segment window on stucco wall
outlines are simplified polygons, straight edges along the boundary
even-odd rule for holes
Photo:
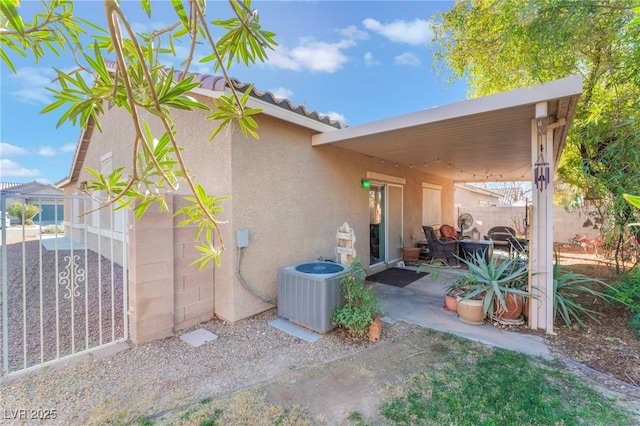
[[[441,193],[441,188],[438,186],[423,183],[422,194],[422,225],[437,225],[442,223]]]

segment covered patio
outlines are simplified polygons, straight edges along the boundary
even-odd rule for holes
[[[312,137],[312,146],[329,144],[360,153],[393,164],[414,168],[422,168],[430,173],[457,182],[532,181],[534,190],[530,223],[530,268],[535,273],[530,279],[530,286],[539,293],[539,302],[529,317],[529,327],[553,333],[553,240],[552,181],[582,89],[582,79],[578,75],[559,80],[413,113],[334,131],[317,134]],[[536,180],[535,163],[548,163],[550,182],[543,179]]]
[[[485,344],[523,353],[533,356],[551,357],[551,353],[545,341],[539,336],[514,332],[493,326],[489,321],[482,325],[471,325],[459,320],[456,313],[450,312],[443,308],[444,295],[447,284],[446,270],[441,275],[434,279],[432,274],[423,277],[404,287],[400,287],[377,283],[372,283],[371,288],[378,297],[381,303],[381,308],[385,316],[383,320],[392,322],[397,320],[439,331],[454,334],[467,339]]]

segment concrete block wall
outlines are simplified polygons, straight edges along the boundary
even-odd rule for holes
[[[514,207],[510,206],[492,206],[490,207],[475,207],[461,208],[459,213],[468,213],[472,215],[474,219],[474,227],[478,228],[482,238],[492,226],[510,226],[517,230],[523,230],[523,220],[525,216],[525,208],[521,206]],[[586,236],[591,239],[595,239],[599,234],[599,230],[592,227],[582,227],[587,218],[582,211],[568,212],[561,206],[554,206],[553,216],[554,218],[553,230],[554,234],[554,242],[559,243],[568,243],[575,233],[581,236]]]
[[[171,336],[174,330],[174,301],[173,246],[172,241],[173,219],[170,213],[158,211],[157,207],[153,204],[141,220],[135,220],[135,212],[130,212],[129,249],[130,262],[129,267],[129,303],[130,339],[136,343],[143,343],[166,337]],[[171,210],[172,202],[167,200]]]
[[[196,244],[195,239],[196,226],[182,227],[176,226],[185,218],[178,216],[174,218],[173,238],[174,258],[174,284],[175,298],[174,315],[175,329],[183,329],[211,319],[214,315],[214,265],[212,261],[204,269],[200,270],[198,265],[190,265],[193,261],[200,257],[200,252],[195,248]],[[174,195],[174,207],[176,211],[187,204],[180,196]]]
[[[175,200],[175,209],[181,208],[183,201],[179,196],[168,196],[166,199],[169,212],[159,210],[153,205],[140,220],[136,220],[132,211],[130,220],[129,241],[130,264],[129,272],[130,339],[136,343],[142,343],[170,336],[177,330],[186,328],[212,318],[214,314],[214,268],[212,264],[201,270],[196,266],[189,266],[199,255],[194,242],[195,229],[191,227],[180,228],[176,226],[183,218],[173,216]]]

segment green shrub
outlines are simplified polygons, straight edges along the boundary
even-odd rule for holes
[[[332,319],[333,323],[339,326],[345,327],[352,336],[360,338],[364,337],[368,334],[369,328],[375,317],[379,311],[379,302],[371,290],[365,287],[364,282],[366,277],[366,273],[360,264],[357,258],[350,264],[350,271],[341,277],[340,288],[345,300],[344,306],[337,306],[332,315]]]
[[[586,326],[580,317],[586,316],[599,323],[597,316],[601,314],[596,311],[589,309],[581,304],[580,299],[586,295],[601,299],[607,301],[612,301],[615,299],[607,292],[613,287],[602,281],[585,275],[563,270],[558,263],[558,258],[556,252],[553,272],[554,292],[554,322],[558,320],[559,315],[567,326],[571,326],[574,320],[581,327]],[[606,288],[605,293],[593,288],[594,283]]]
[[[55,225],[51,224],[53,225],[48,225],[42,228],[41,233],[43,234],[47,234],[64,233],[64,227],[61,225]]]
[[[640,268],[637,267],[632,269],[627,273],[621,276],[612,287],[608,290],[608,294],[612,296],[617,301],[627,306],[630,311],[635,314],[640,313]]]
[[[36,215],[40,213],[41,209],[37,206],[29,204],[24,204],[20,202],[15,202],[6,209],[9,215],[14,217],[18,219],[20,224],[33,225],[33,219]]]
[[[628,324],[628,326],[634,333],[637,339],[640,339],[640,312],[634,314]]]
[[[640,268],[635,267],[627,273],[621,276],[612,287],[607,289],[607,293],[617,301],[625,306],[632,314],[632,318],[629,322],[628,327],[635,332],[636,337],[640,339]]]

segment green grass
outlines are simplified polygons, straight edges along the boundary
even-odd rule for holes
[[[261,393],[252,391],[244,391],[219,400],[207,398],[185,409],[172,419],[160,419],[158,424],[169,424],[173,426],[206,426],[229,425],[276,426],[308,426],[321,423],[316,421],[301,408],[297,406],[288,407],[267,402],[265,395]]]
[[[446,365],[416,374],[401,390],[399,395],[383,403],[380,408],[380,414],[394,424],[403,425],[426,424],[484,425],[575,425],[579,424],[600,425],[626,425],[633,422],[629,415],[614,407],[613,403],[606,399],[573,376],[549,364],[522,354],[498,349],[491,349],[485,352],[464,351],[449,357]]]

